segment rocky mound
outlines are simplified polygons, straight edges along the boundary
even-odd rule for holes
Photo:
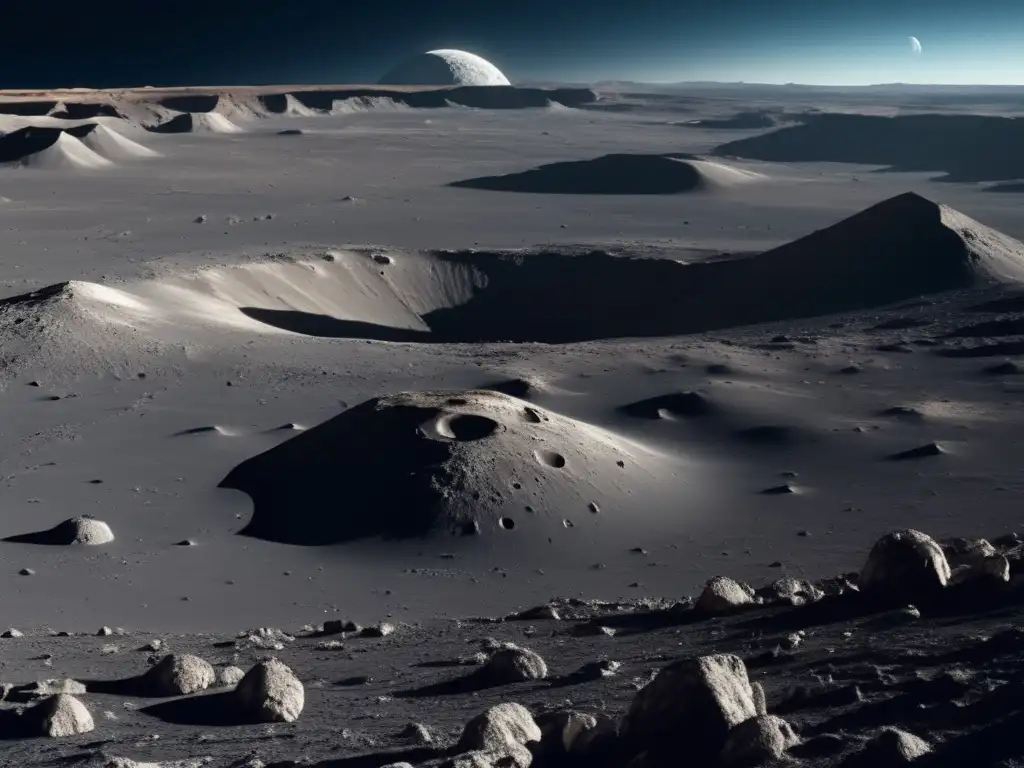
[[[557,162],[519,173],[475,178],[453,182],[448,186],[487,190],[547,194],[619,195],[672,194],[722,188],[763,180],[763,176],[705,160],[697,156],[682,154],[648,155],[639,154],[611,154],[589,160]]]
[[[598,524],[595,497],[603,499],[602,513],[621,508],[630,492],[651,484],[658,457],[616,436],[495,391],[473,391],[406,393],[370,400],[236,467],[220,486],[244,491],[254,500],[254,515],[242,534],[292,544],[323,545],[369,537],[402,538],[439,534],[528,537],[546,540],[553,528]]]

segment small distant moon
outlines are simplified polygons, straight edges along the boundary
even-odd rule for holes
[[[908,39],[910,44],[912,54],[920,54],[922,51],[922,47],[921,43],[918,38],[909,35]]]

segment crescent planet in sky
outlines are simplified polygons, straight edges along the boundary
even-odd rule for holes
[[[914,36],[909,36],[908,38],[910,45],[912,54],[920,54],[922,51],[922,46],[920,40]]]

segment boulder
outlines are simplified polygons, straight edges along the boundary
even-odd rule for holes
[[[721,761],[724,766],[751,766],[782,758],[788,749],[800,743],[800,739],[790,723],[774,715],[760,715],[740,724],[731,730],[721,753]]]
[[[695,606],[696,610],[711,615],[715,615],[727,613],[755,604],[755,593],[749,586],[725,576],[716,576],[707,583]]]
[[[582,734],[597,727],[597,720],[593,715],[570,710],[564,710],[547,713],[539,717],[536,721],[542,732],[542,746],[551,753],[564,755],[574,752],[574,746]]]
[[[645,748],[677,748],[692,756],[695,751],[704,759],[709,759],[721,751],[732,728],[758,715],[755,697],[743,661],[735,655],[721,654],[688,659],[671,664],[661,670],[655,678],[636,695],[622,723],[620,734],[632,743]]]
[[[364,628],[361,634],[364,637],[379,638],[387,637],[395,632],[395,627],[392,623],[385,622]]]
[[[400,734],[401,738],[407,739],[421,745],[431,744],[433,741],[433,737],[428,728],[424,725],[420,723],[411,723],[404,728]]]
[[[304,688],[290,668],[275,658],[257,664],[249,670],[235,688],[234,697],[237,705],[245,717],[257,722],[293,722],[298,718],[304,708]]]
[[[497,685],[543,679],[547,677],[548,671],[546,663],[540,655],[528,649],[512,645],[500,648],[493,653],[481,671],[493,684]]]
[[[145,684],[151,695],[171,697],[192,694],[207,689],[216,682],[216,674],[212,665],[197,656],[189,654],[170,654],[165,656],[144,675]]]
[[[520,704],[506,702],[492,707],[469,722],[465,727],[456,748],[460,755],[452,760],[453,768],[488,768],[498,765],[511,765],[517,768],[528,768],[532,761],[532,754],[526,745],[541,740],[542,732],[529,711]]]
[[[824,598],[825,593],[811,582],[790,576],[785,576],[773,582],[768,589],[768,599],[774,602],[783,602],[795,606],[800,606],[819,601]]]
[[[915,735],[897,728],[888,727],[881,731],[867,743],[862,753],[865,762],[882,765],[893,765],[908,764],[932,752],[931,744]]]
[[[905,601],[933,596],[948,584],[951,574],[951,569],[942,548],[934,539],[918,531],[909,529],[888,534],[875,543],[859,576],[858,585],[864,594],[890,601]]]
[[[25,710],[21,718],[21,725],[28,736],[45,736],[55,738],[61,738],[91,732],[95,726],[91,714],[82,702],[68,694],[58,694],[44,699]]]
[[[223,687],[234,687],[244,678],[245,673],[241,668],[232,665],[221,668],[216,672],[218,684]]]

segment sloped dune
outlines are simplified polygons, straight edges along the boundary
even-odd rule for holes
[[[129,160],[146,158],[159,157],[159,153],[132,140],[105,125],[99,124],[89,124],[76,128],[68,129],[68,133],[79,138],[84,145],[102,157],[113,160]]]
[[[544,194],[615,195],[672,194],[715,190],[765,180],[764,176],[717,162],[708,161],[697,156],[680,154],[654,155],[630,154],[612,154],[589,160],[557,162],[519,173],[475,178],[452,182],[449,186],[498,191]]]
[[[89,147],[76,137],[61,129],[29,127],[20,129],[0,137],[0,163],[43,169],[86,170],[97,170],[110,167],[112,163]]]
[[[235,134],[244,132],[243,128],[233,122],[227,117],[217,112],[198,112],[194,113],[182,113],[147,129],[153,132],[177,134],[182,133],[204,133]]]

